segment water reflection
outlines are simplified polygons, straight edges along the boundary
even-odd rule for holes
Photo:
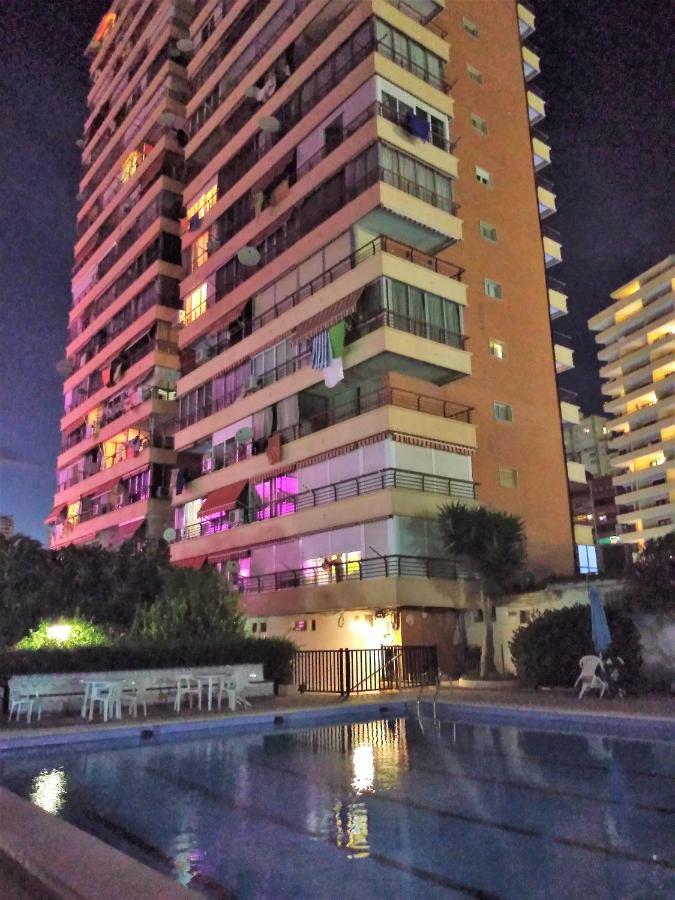
[[[369,857],[370,846],[368,842],[368,810],[364,802],[356,802],[349,800],[338,800],[334,807],[336,830],[336,846],[351,851],[347,854],[349,859],[360,859]]]
[[[353,776],[352,783],[353,790],[358,794],[374,790],[375,771],[374,748],[370,745],[363,745],[354,748],[352,755]]]
[[[44,769],[32,779],[29,797],[31,801],[49,814],[58,815],[65,804],[67,793],[67,778],[63,768],[57,769]]]

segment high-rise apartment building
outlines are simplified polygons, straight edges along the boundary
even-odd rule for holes
[[[172,560],[182,566],[216,565],[238,586],[253,632],[306,632],[303,642],[325,647],[362,642],[419,641],[456,631],[455,614],[475,595],[474,583],[446,555],[435,522],[438,506],[449,501],[478,502],[523,516],[530,568],[538,573],[572,571],[573,551],[556,374],[572,366],[571,350],[552,340],[551,320],[566,312],[566,296],[546,275],[561,258],[560,240],[540,222],[556,209],[552,186],[539,174],[550,162],[550,147],[537,125],[545,113],[544,101],[532,84],[540,62],[526,41],[534,28],[534,13],[513,1],[444,3],[440,0],[207,0],[195,3],[188,39],[174,45],[190,59],[171,57],[187,90],[183,143],[162,123],[161,145],[185,159],[182,221],[170,220],[171,238],[181,229],[183,266],[178,313],[160,320],[177,322],[181,378],[171,380],[179,362],[162,363],[163,386],[176,389],[175,466],[162,456],[161,490],[171,487],[173,509]],[[76,312],[94,302],[103,287],[77,302]],[[132,3],[115,4],[120,16]]]
[[[604,476],[611,473],[609,444],[610,434],[607,417],[593,414],[581,417],[577,424],[564,424],[564,441],[567,458],[583,465],[586,472],[595,477]]]
[[[608,424],[614,436],[610,443],[613,482],[617,490],[622,543],[635,544],[672,532],[675,521],[675,256],[671,255],[612,293],[612,303],[589,320],[589,326],[601,346],[598,355],[602,365],[600,373],[604,380],[605,410],[611,417]]]
[[[60,366],[65,378],[55,505],[50,517],[52,547],[94,541],[113,547],[132,537],[160,538],[171,521],[170,474],[175,464],[172,433],[179,362],[175,324],[180,299],[182,190],[185,105],[189,97],[185,48],[193,12],[190,0],[135,2],[117,2],[104,18],[89,47],[91,84],[88,100],[89,112],[82,140],[83,173],[80,186],[66,355]]]

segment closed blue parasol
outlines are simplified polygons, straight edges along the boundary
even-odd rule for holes
[[[592,638],[596,651],[601,655],[608,649],[611,643],[611,637],[604,607],[598,590],[593,586],[589,592],[591,612]]]

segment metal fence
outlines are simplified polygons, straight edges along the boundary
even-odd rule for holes
[[[351,694],[390,689],[409,688],[436,683],[438,675],[436,646],[392,646],[368,649],[304,650],[296,651],[293,662],[293,682],[302,691],[338,694],[345,697]]]

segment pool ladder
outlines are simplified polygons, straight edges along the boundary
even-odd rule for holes
[[[422,731],[424,730],[421,713],[421,704],[425,687],[430,686],[434,687],[434,692],[432,702],[433,723],[436,728],[440,728],[440,722],[437,717],[437,704],[441,683],[441,674],[440,670],[436,672],[435,683],[431,682],[429,685],[421,684],[417,699],[417,715],[419,724]]]

